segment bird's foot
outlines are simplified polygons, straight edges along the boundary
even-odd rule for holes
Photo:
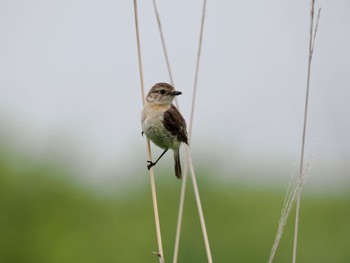
[[[157,164],[151,161],[147,161],[148,165],[147,166],[148,170],[151,170],[149,169]]]

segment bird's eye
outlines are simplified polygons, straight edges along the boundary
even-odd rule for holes
[[[158,92],[161,94],[165,94],[165,90],[163,89]]]

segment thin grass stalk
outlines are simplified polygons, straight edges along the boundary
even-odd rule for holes
[[[173,262],[177,262],[177,259],[179,244],[181,229],[181,224],[182,220],[184,203],[186,186],[187,176],[187,171],[188,163],[192,164],[191,157],[189,153],[189,149],[187,146],[186,155],[186,160],[184,168],[184,173],[180,197],[180,203],[177,226],[174,257]],[[198,188],[195,177],[193,165],[191,171],[195,195],[200,218],[205,245],[206,250],[209,263],[212,263],[212,258],[210,249],[209,242],[204,220],[204,217],[201,205]],[[205,12],[206,0],[204,0],[203,5],[202,21],[201,25],[199,46],[197,54],[197,62],[196,67],[195,80],[192,103],[191,117],[190,121],[189,138],[189,142],[191,139],[192,127],[193,119],[194,105],[196,94],[196,89],[198,80],[199,64],[201,51]],[[165,42],[161,21],[156,2],[157,1],[153,0],[153,5],[156,17],[164,54],[168,71],[169,77],[172,85],[174,85],[171,68]],[[178,101],[176,99],[176,105],[179,109]]]
[[[136,35],[137,47],[138,60],[139,68],[139,73],[141,88],[142,103],[144,106],[145,102],[144,81],[143,74],[143,70],[142,55],[140,41],[139,30],[138,19],[137,0],[134,0],[134,8],[135,26]]]
[[[208,263],[212,263],[213,262],[209,243],[209,239],[208,236],[203,212],[199,193],[197,184],[196,177],[192,161],[192,157],[191,159],[190,154],[189,146],[186,145],[186,150],[188,158],[190,171],[191,171],[191,177],[194,188],[195,199],[197,204],[198,211],[202,230],[205,246],[206,251],[208,260]]]
[[[165,59],[168,73],[171,84],[175,87],[174,82],[170,63],[169,58],[167,51],[165,40],[163,32],[162,25],[158,9],[156,0],[152,0],[153,4],[154,12],[156,17],[157,23],[162,45],[163,52]],[[178,215],[177,228],[175,242],[174,257],[173,262],[176,262],[177,260],[178,251],[179,247],[179,240],[180,238],[179,229],[181,229],[181,221],[183,214],[183,210],[184,202],[180,201],[180,206]],[[187,158],[184,167],[184,173],[182,179],[182,183],[180,196],[180,200],[183,200],[184,200],[185,196],[186,183],[187,179],[187,167],[188,165]],[[176,107],[180,110],[179,104],[177,98],[175,98],[175,101]],[[179,226],[180,223],[180,228]]]
[[[170,80],[171,83],[174,87],[174,82],[169,59],[166,47],[161,21],[156,2],[156,0],[153,0],[153,4],[154,10],[156,17],[159,31],[161,39],[163,51],[165,57],[168,73]]]
[[[194,112],[196,99],[197,87],[199,72],[201,53],[202,49],[203,35],[204,28],[205,16],[206,6],[207,0],[203,0],[202,12],[199,39],[197,54],[197,58],[196,65],[194,82],[193,87],[192,103],[190,119],[189,130],[189,139],[191,139],[192,135],[192,128],[194,116]]]
[[[194,116],[195,103],[196,99],[198,78],[201,53],[202,48],[204,24],[205,20],[206,0],[204,0],[202,10],[201,23],[198,48],[196,65],[194,82],[193,89],[192,102],[190,118],[189,127],[189,145],[192,137],[192,131]],[[181,233],[183,213],[185,196],[186,191],[187,177],[187,170],[189,162],[191,157],[186,150],[186,159],[184,169],[184,173],[181,190],[177,224],[174,250],[173,263],[177,263]],[[209,262],[212,261],[211,257],[211,253],[209,244],[209,240],[205,242],[209,245],[206,245],[207,255]],[[207,234],[205,234],[207,239],[208,239]],[[206,228],[205,231],[206,233]],[[204,236],[204,231],[203,234]]]
[[[287,191],[280,217],[278,229],[273,246],[272,247],[268,263],[272,263],[284,230],[284,228],[290,213],[295,203],[297,203],[296,212],[296,219],[295,232],[298,228],[299,213],[300,207],[300,199],[302,190],[305,183],[313,162],[315,158],[316,152],[311,158],[305,169],[304,166],[304,152],[307,118],[307,110],[309,94],[310,79],[311,67],[311,63],[314,47],[320,14],[321,9],[319,9],[318,14],[316,25],[314,33],[313,33],[313,18],[311,19],[311,23],[310,38],[313,42],[309,42],[309,55],[307,83],[306,102],[305,104],[304,119],[301,156],[298,176],[295,183],[292,185],[293,178],[291,178]],[[297,236],[294,236],[295,245],[293,248],[293,263],[295,263],[296,257],[296,245]],[[313,4],[311,7],[311,11],[313,14]]]
[[[177,263],[178,257],[179,248],[181,233],[182,220],[183,216],[184,204],[186,189],[187,176],[188,164],[188,160],[187,157],[185,162],[184,169],[184,174],[183,174],[181,190],[180,195],[180,202],[179,206],[177,223],[176,230],[175,242],[173,258],[173,263]]]
[[[154,213],[156,230],[157,240],[158,246],[158,250],[156,254],[159,258],[160,263],[164,263],[163,250],[160,225],[158,208],[154,174],[153,168],[149,169],[151,188]],[[139,71],[141,87],[142,101],[144,105],[145,102],[144,81],[143,74],[142,59],[139,32],[138,14],[137,7],[137,0],[134,0],[134,7],[135,25],[137,44],[138,59],[139,67]],[[146,139],[147,150],[148,154],[148,160],[152,160],[151,150],[150,143],[149,139]]]
[[[312,61],[314,45],[316,37],[318,26],[318,22],[320,17],[320,13],[321,9],[319,9],[316,24],[316,28],[314,32],[314,10],[315,0],[310,0],[310,22],[309,43],[308,66],[307,78],[306,91],[305,105],[304,112],[304,119],[301,148],[300,166],[299,173],[299,177],[302,177],[304,166],[304,159],[305,145],[307,124],[308,112],[309,92],[310,88],[311,70]],[[299,220],[300,217],[301,189],[297,197],[296,205],[295,226],[294,231],[293,250],[293,254],[292,263],[296,263],[297,249],[298,238]],[[301,179],[297,180],[301,185]]]
[[[158,28],[161,40],[163,52],[165,59],[167,67],[170,83],[175,87],[173,76],[170,64],[170,62],[167,50],[164,36],[162,28],[162,25],[157,5],[156,0],[153,0],[153,6],[155,14],[157,21]],[[175,97],[175,104],[178,109],[180,109],[177,97]]]

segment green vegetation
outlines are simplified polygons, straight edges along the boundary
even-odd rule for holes
[[[95,263],[108,262],[158,262],[157,258],[151,253],[157,249],[150,192],[147,178],[143,178],[145,183],[135,186],[129,183],[124,186],[118,185],[114,193],[100,194],[102,190],[81,185],[81,180],[73,179],[48,164],[28,166],[24,169],[15,169],[14,162],[10,165],[0,162],[0,262],[68,263],[73,262]],[[214,182],[203,182],[203,178],[210,174],[198,173],[200,189],[213,256],[215,262],[267,262],[274,239],[284,196],[283,191],[261,189],[239,186],[224,186]],[[341,197],[313,196],[304,196],[302,203],[298,259],[302,262],[350,262],[350,195]],[[158,195],[162,232],[166,262],[171,262],[174,242],[180,186],[180,182],[171,175],[163,175],[158,187]],[[198,217],[190,183],[188,184],[183,231],[180,247],[179,262],[207,262]],[[277,253],[275,262],[291,262],[293,217],[291,217],[286,227],[285,233]]]

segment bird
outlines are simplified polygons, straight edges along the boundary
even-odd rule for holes
[[[182,179],[180,157],[180,146],[182,142],[188,145],[188,138],[185,120],[173,103],[175,97],[182,94],[182,92],[176,90],[171,84],[165,83],[157,83],[152,86],[146,97],[145,103],[141,113],[142,133],[143,134],[156,145],[164,150],[163,152],[155,162],[147,161],[148,165],[147,166],[148,170],[156,164],[169,149],[173,150],[175,174],[178,179]]]

